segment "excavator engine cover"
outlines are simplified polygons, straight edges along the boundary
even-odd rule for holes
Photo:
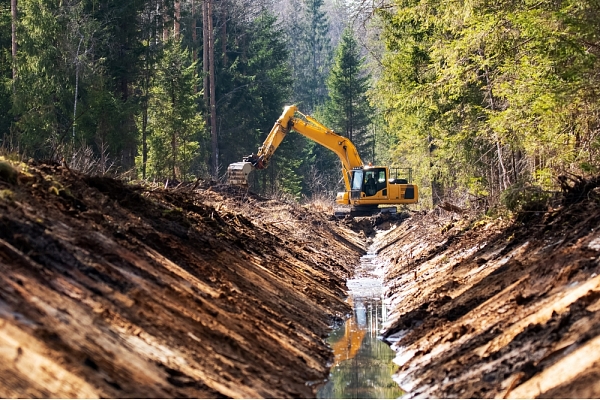
[[[229,165],[228,170],[228,183],[232,185],[239,185],[244,186],[248,185],[248,177],[253,168],[252,167],[252,163],[248,162],[237,162]]]

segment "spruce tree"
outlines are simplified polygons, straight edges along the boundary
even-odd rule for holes
[[[222,68],[223,57],[216,57],[218,62],[217,89],[216,96],[218,107],[219,144],[222,167],[226,168],[230,163],[240,161],[243,156],[256,152],[282,111],[286,100],[289,99],[292,85],[288,60],[289,54],[281,27],[275,16],[268,12],[260,14],[251,21],[233,20],[228,22],[228,35],[227,56],[229,67]],[[257,174],[254,190],[262,191],[275,186],[276,175],[271,175],[269,171]],[[277,152],[277,157],[284,157],[286,152],[284,145]],[[219,42],[217,48],[222,48]]]
[[[150,177],[161,179],[167,178],[181,180],[191,178],[190,172],[195,172],[198,176],[206,171],[191,171],[191,168],[202,156],[199,144],[204,128],[204,122],[198,111],[197,101],[200,94],[195,92],[195,87],[199,84],[189,52],[181,48],[179,40],[171,39],[165,48],[165,53],[159,64],[155,81],[153,86],[150,90],[150,97],[148,113],[149,148],[147,166],[147,172]]]
[[[360,54],[358,45],[350,28],[346,28],[339,43],[331,70],[327,82],[329,94],[324,106],[317,111],[315,117],[337,133],[350,139],[357,148],[363,160],[373,160],[373,138],[369,133],[373,109],[369,104],[367,97],[370,77],[364,70],[364,58]],[[305,191],[312,197],[322,196],[326,193],[331,196],[342,188],[339,172],[341,168],[339,159],[333,152],[316,143],[311,143],[307,146],[305,178],[309,183],[310,190]]]
[[[323,0],[303,0],[303,13],[300,25],[292,34],[296,36],[291,38],[292,42],[300,42],[295,46],[298,50],[292,57],[294,76],[294,100],[305,113],[313,113],[319,105],[323,104],[327,96],[325,81],[328,73],[331,48],[328,34],[329,26],[326,14],[323,8]]]
[[[337,49],[333,67],[327,80],[327,86],[329,90],[329,97],[325,105],[325,118],[330,127],[340,134],[349,138],[357,148],[362,158],[373,160],[373,139],[368,130],[374,110],[370,105],[367,96],[370,77],[364,70],[365,58],[361,57],[358,45],[351,29],[347,27],[344,31],[341,40]]]

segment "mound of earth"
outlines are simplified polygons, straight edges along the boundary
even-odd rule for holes
[[[330,221],[327,215],[297,206],[264,199],[236,189],[199,184],[166,189],[146,189],[109,178],[83,176],[57,164],[14,165],[0,161],[0,397],[99,397],[122,398],[191,397],[196,398],[247,397],[315,397],[315,387],[326,378],[333,353],[323,340],[334,322],[342,320],[350,310],[345,301],[345,281],[363,251],[360,236]]]
[[[600,197],[591,186],[583,197],[567,193],[563,206],[550,210],[525,212],[513,221],[489,218],[475,223],[468,219],[441,217],[439,212],[416,215],[386,235],[378,243],[380,260],[386,264],[386,293],[392,312],[386,325],[384,337],[397,352],[396,362],[400,366],[395,378],[409,397],[420,398],[536,398],[600,398]]]

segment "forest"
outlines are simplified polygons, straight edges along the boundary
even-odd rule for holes
[[[257,150],[285,105],[292,104],[354,142],[365,162],[411,168],[421,193],[420,207],[426,208],[447,200],[461,207],[486,208],[500,203],[515,210],[532,200],[551,197],[560,176],[598,174],[600,151],[600,3],[596,0],[539,1],[329,0],[1,0],[0,5],[0,151],[24,159],[57,160],[85,173],[117,175],[126,179],[158,182],[203,179],[223,180],[228,165]],[[339,162],[331,152],[299,135],[289,135],[266,171],[255,174],[251,187],[258,193],[302,200],[331,198],[340,185]]]

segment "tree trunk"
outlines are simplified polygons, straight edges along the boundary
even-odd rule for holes
[[[439,179],[439,173],[437,173],[431,177],[432,202],[432,205],[435,206],[441,203],[444,198],[444,188],[442,184]],[[428,149],[429,163],[430,169],[433,169],[433,154],[436,147],[433,143],[433,137],[430,133],[428,136]]]
[[[509,184],[509,180],[505,166],[503,160],[503,154],[501,144],[497,132],[493,130],[494,139],[496,143],[499,165],[499,176],[500,190],[508,188]],[[496,106],[491,84],[491,81],[489,77],[489,69],[486,65],[485,70],[485,74],[486,84],[488,88],[488,93],[490,109],[495,112]]]
[[[516,157],[515,150],[513,149],[511,150],[512,154],[512,159],[513,177],[513,181],[516,182],[517,182],[518,178],[518,175]]]
[[[208,3],[209,0],[202,0],[203,36],[203,56],[202,60],[203,80],[203,94],[204,104],[208,112],[209,106],[208,99],[209,94],[208,79],[208,46]],[[207,126],[208,124],[208,116],[207,118]]]
[[[176,130],[173,130],[171,136],[172,158],[172,181],[176,180],[178,175],[177,172],[177,134]],[[174,87],[171,87],[171,97],[173,109],[177,108],[176,107]]]
[[[222,17],[221,34],[222,49],[223,64],[223,68],[227,67],[227,62],[228,62],[226,50],[227,50],[227,28],[226,30],[227,22],[227,5],[226,0],[221,0],[221,13]]]
[[[198,58],[197,53],[197,33],[196,31],[197,27],[197,23],[195,15],[195,1],[193,0],[191,2],[192,29],[192,49],[193,63],[197,63]],[[196,84],[194,84],[194,93],[198,93],[198,88]],[[195,67],[195,73],[197,73],[197,67]]]
[[[176,40],[179,40],[180,32],[180,27],[181,9],[181,5],[180,0],[175,0],[174,6],[175,10],[174,21],[174,36]]]
[[[163,31],[163,42],[167,42],[169,37],[169,33],[168,24],[169,20],[168,9],[168,2],[169,1],[165,0],[163,2]]]
[[[218,180],[218,143],[217,138],[216,111],[215,88],[215,70],[214,47],[213,12],[212,8],[213,4],[213,0],[209,0],[208,3],[208,13],[207,11],[208,23],[209,71],[210,113],[211,136],[212,150],[212,158],[213,164],[212,169],[214,178]]]
[[[80,65],[79,54],[81,45],[83,41],[83,37],[81,37],[78,47],[75,61],[76,65],[76,73],[74,101],[73,121],[72,136],[73,146],[75,146],[76,129],[77,113],[78,94],[79,90],[79,75]]]
[[[494,186],[494,176],[493,159],[491,159],[489,164],[490,166],[490,196],[488,197],[493,198],[494,198],[495,189]]]
[[[372,125],[372,160],[374,165],[377,165],[376,154],[376,130],[374,122]],[[411,182],[410,182],[408,183],[413,183]]]
[[[14,82],[16,79],[16,69],[17,47],[16,29],[17,21],[17,0],[11,0],[11,5],[12,27],[12,68],[13,90],[14,88]]]
[[[146,100],[143,105],[142,114],[142,178],[146,180],[147,168],[148,149],[147,142],[147,133],[148,111],[148,105]]]

